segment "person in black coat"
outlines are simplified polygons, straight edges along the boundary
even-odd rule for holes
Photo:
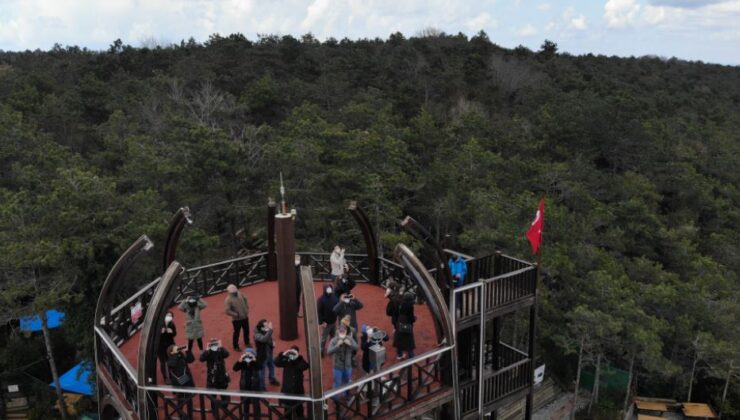
[[[335,289],[335,293],[339,296],[351,293],[352,289],[356,286],[356,282],[351,278],[349,278],[346,274],[336,278],[334,287]]]
[[[291,348],[281,353],[277,358],[275,362],[275,366],[283,368],[283,379],[281,392],[288,394],[294,394],[301,395],[305,394],[304,381],[304,372],[309,369],[309,365],[300,354],[297,346],[292,346]],[[303,402],[292,400],[281,400],[280,404],[286,407],[286,418],[291,418],[300,419],[304,418]]]
[[[391,280],[387,283],[385,296],[388,300],[386,308],[386,315],[391,318],[391,322],[394,327],[394,329],[397,322],[398,311],[401,297],[399,293],[400,289],[400,284],[393,280]]]
[[[256,360],[256,351],[252,348],[247,348],[238,361],[233,365],[233,370],[241,372],[239,386],[241,391],[260,391],[260,382],[259,373],[260,367]],[[243,410],[245,418],[250,418],[250,406],[252,406],[254,418],[260,418],[261,414],[261,408],[259,400],[255,398],[242,398]]]
[[[168,351],[169,347],[175,343],[174,338],[177,334],[177,330],[173,318],[172,312],[168,312],[165,317],[164,325],[160,331],[160,339],[157,353],[160,367],[160,370],[165,383],[170,384],[170,381],[168,373],[167,363],[169,356]]]
[[[206,349],[199,357],[200,362],[206,362],[207,370],[207,388],[223,389],[227,389],[230,380],[225,367],[225,359],[229,357],[229,353],[221,344],[220,340],[212,339],[208,344]],[[207,398],[211,399],[212,409],[216,413],[219,405],[215,396],[210,396]],[[222,394],[221,399],[224,403],[220,404],[223,406],[231,398]]]
[[[335,335],[337,315],[333,310],[339,300],[331,285],[325,285],[323,294],[317,301],[318,322],[322,326],[321,339],[321,357],[326,356],[326,344],[331,336],[332,339]]]
[[[195,387],[192,373],[189,368],[188,364],[192,363],[195,359],[191,351],[184,346],[181,347],[174,344],[169,347],[168,352],[169,356],[167,362],[168,371],[172,386],[178,387]],[[185,393],[175,393],[175,397],[179,400],[177,414],[181,419],[190,419],[189,413],[193,413],[193,408],[192,395]]]
[[[395,325],[394,340],[393,344],[397,351],[397,359],[401,360],[406,357],[410,358],[414,357],[415,342],[414,338],[413,325],[417,319],[414,313],[414,303],[415,295],[410,292],[406,292],[402,298],[398,311],[397,321]]]

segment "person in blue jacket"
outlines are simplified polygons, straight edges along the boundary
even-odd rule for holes
[[[467,265],[462,256],[458,255],[455,257],[451,257],[448,262],[448,266],[451,274],[454,285],[454,287],[458,287],[463,285],[467,271]]]

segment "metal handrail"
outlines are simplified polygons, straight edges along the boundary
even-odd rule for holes
[[[186,270],[186,272],[196,271],[209,268],[215,267],[220,265],[224,265],[257,257],[267,255],[267,252],[258,252],[260,253],[251,254],[244,256],[239,257],[213,263],[201,266],[191,268]]]
[[[324,393],[322,399],[317,401],[324,400],[345,392],[351,389],[359,387],[374,380],[378,379],[386,375],[425,360],[430,359],[445,352],[452,350],[455,346],[447,346],[428,352],[392,366],[369,376],[367,376],[356,382],[351,383]]]
[[[133,295],[117,306],[113,309],[109,312],[112,314],[116,313],[121,310],[125,307],[133,302],[140,296],[153,287],[162,279],[159,277],[154,280],[146,285],[146,286],[139,290]]]
[[[149,385],[141,385],[140,388],[149,391],[195,394],[203,394],[220,396],[225,395],[236,397],[270,399],[281,399],[294,400],[304,402],[322,402],[334,396],[362,386],[367,383],[404,368],[429,359],[451,350],[454,346],[446,346],[423,354],[394,365],[386,369],[365,377],[357,381],[323,393],[321,398],[314,398],[303,395],[290,394],[267,392],[256,392],[229,390],[215,390],[210,388],[190,387],[180,387]]]
[[[529,362],[530,362],[531,358],[526,358],[505,367],[501,369],[495,370],[490,370],[486,372],[484,376],[484,380],[506,372],[514,369]]]
[[[492,282],[501,279],[515,276],[532,270],[536,267],[533,266],[529,266],[520,269],[503,274],[487,279],[482,279],[479,281],[486,282]]]
[[[516,258],[506,254],[501,254],[502,257],[518,262],[525,265],[533,267],[534,265],[533,263],[523,260]]]
[[[94,328],[95,333],[100,337],[103,342],[111,351],[120,364],[124,367],[124,369],[132,380],[138,383],[137,377],[135,373],[133,368],[130,363],[121,353],[119,348],[115,344],[105,331],[101,329],[96,325]]]

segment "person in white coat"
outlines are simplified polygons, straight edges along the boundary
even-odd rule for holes
[[[345,256],[345,249],[340,247],[339,245],[336,245],[330,257],[331,269],[331,281],[335,282],[337,278],[343,275],[347,266]]]

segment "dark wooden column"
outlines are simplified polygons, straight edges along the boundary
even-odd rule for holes
[[[278,288],[279,293],[280,335],[281,340],[290,341],[298,338],[297,320],[298,308],[296,307],[297,301],[296,297],[297,291],[295,264],[295,250],[294,221],[291,215],[282,213],[275,216],[275,221],[277,248],[277,253],[276,257]]]
[[[267,243],[268,247],[267,252],[267,280],[273,281],[277,279],[277,267],[275,251],[275,226],[276,204],[271,197],[268,201],[267,210],[268,208],[267,217]]]

